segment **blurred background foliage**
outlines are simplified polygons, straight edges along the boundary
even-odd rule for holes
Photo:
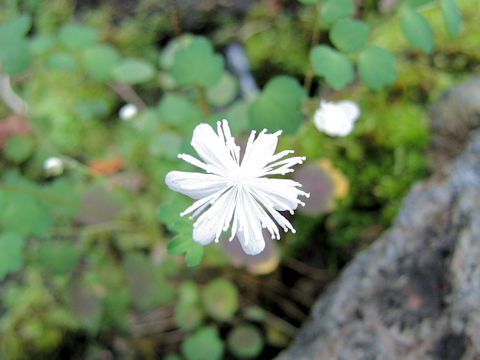
[[[216,359],[271,358],[288,345],[316,297],[354,253],[370,243],[390,224],[406,191],[433,167],[425,153],[430,139],[425,106],[459,79],[479,70],[480,50],[477,45],[480,28],[477,0],[405,1],[344,0],[156,1],[3,0],[0,6],[0,59],[1,67],[0,138],[0,358],[10,359]],[[312,194],[312,200],[292,218],[298,234],[286,234],[280,242],[269,242],[265,251],[256,257],[245,256],[235,242],[201,246],[191,241],[191,222],[178,216],[190,201],[165,189],[164,176],[171,169],[191,169],[176,158],[179,152],[190,152],[191,131],[199,122],[213,123],[227,116],[235,135],[244,140],[250,129],[285,130],[279,148],[292,148],[309,159],[294,175]],[[332,138],[316,130],[311,118],[321,98],[333,100],[354,99],[363,111],[353,133],[343,138]],[[245,64],[242,48],[251,64]]]

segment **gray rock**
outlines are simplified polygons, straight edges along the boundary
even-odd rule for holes
[[[470,142],[466,149],[449,167],[449,172],[441,180],[435,179],[416,185],[407,196],[392,227],[371,246],[356,257],[340,276],[317,301],[311,311],[309,319],[301,329],[291,346],[278,356],[278,360],[337,359],[353,360],[382,359],[443,359],[447,360],[480,359],[480,131],[471,132]],[[466,92],[461,99],[468,101],[468,96]]]

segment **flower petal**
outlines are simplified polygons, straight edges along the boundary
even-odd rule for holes
[[[337,103],[337,105],[341,107],[342,111],[343,110],[347,117],[349,119],[353,122],[357,120],[361,113],[360,107],[354,102],[349,100],[342,100]]]
[[[196,126],[193,133],[191,144],[199,155],[206,163],[214,166],[218,169],[222,171],[223,174],[227,174],[236,165],[230,154],[228,149],[225,144],[225,141],[216,134],[210,125],[203,123]]]
[[[172,171],[166,175],[165,182],[170,189],[188,196],[194,199],[200,199],[208,196],[228,186],[225,178],[217,175],[192,172]]]
[[[217,241],[224,227],[224,224],[228,223],[229,225],[232,215],[232,211],[225,211],[226,208],[230,208],[235,198],[234,191],[230,190],[220,196],[210,208],[204,212],[200,216],[194,224],[193,233],[193,240],[203,245],[205,245],[215,240]]]
[[[263,235],[262,226],[260,218],[254,215],[254,210],[257,205],[252,197],[244,192],[242,193],[237,204],[237,217],[239,225],[236,234],[245,253],[251,255],[256,255],[264,250],[265,242]]]
[[[268,200],[276,210],[293,212],[297,208],[298,204],[305,204],[297,198],[300,196],[308,196],[310,195],[298,189],[301,184],[292,180],[288,179],[262,178],[252,180],[251,185],[251,189],[255,195],[258,194],[257,199],[263,203],[263,199]]]
[[[266,130],[263,130],[254,141],[253,138],[254,134],[253,130],[249,138],[241,165],[242,171],[255,171],[261,169],[271,162],[278,143],[278,137],[282,131],[278,131],[272,134],[266,134]]]

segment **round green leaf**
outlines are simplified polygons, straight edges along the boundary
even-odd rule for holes
[[[432,51],[434,47],[433,34],[432,30],[429,24],[426,20],[421,14],[414,10],[408,7],[406,7],[401,18],[401,27],[404,34],[410,43],[414,48],[420,49],[428,53]]]
[[[4,23],[0,27],[0,48],[4,47],[6,44],[10,43],[15,42],[21,39],[27,34],[30,29],[31,25],[31,20],[30,16],[26,15],[20,15]]]
[[[29,43],[23,38],[18,38],[20,39],[15,39],[8,43],[0,44],[0,59],[1,71],[6,74],[11,75],[20,74],[30,66],[32,59]]]
[[[55,37],[51,35],[43,34],[38,34],[33,37],[30,42],[30,48],[31,52],[35,55],[40,55],[45,53],[49,50],[55,45],[56,41]]]
[[[155,267],[151,261],[143,253],[130,253],[124,258],[123,267],[134,304],[140,308],[147,308],[160,303],[166,303],[172,300],[174,293],[172,285],[168,283],[164,276],[161,272],[159,268]]]
[[[230,331],[227,337],[227,342],[229,350],[237,357],[242,359],[247,358],[254,358],[258,356],[262,351],[264,346],[264,341],[261,333],[255,326],[247,324],[242,324],[235,327]]]
[[[188,128],[201,122],[203,118],[200,110],[182,96],[173,93],[164,95],[158,105],[158,111],[162,120],[169,124],[178,128]]]
[[[197,37],[186,46],[175,53],[174,62],[170,70],[173,77],[179,85],[197,85],[205,87],[210,87],[218,83],[222,76],[224,69],[224,63],[223,58],[219,55],[214,53],[213,48],[209,40],[203,37]]]
[[[80,255],[79,251],[72,244],[64,243],[48,243],[46,244],[41,244],[37,250],[38,261],[45,269],[53,275],[64,275],[70,273],[75,268]]]
[[[180,150],[182,139],[178,133],[169,131],[162,131],[153,137],[149,145],[149,153],[154,156],[163,156],[169,159],[176,159],[178,154]]]
[[[327,24],[331,24],[340,19],[351,16],[355,11],[355,6],[352,0],[327,0],[323,5],[321,11],[321,16],[320,18],[322,22]]]
[[[227,105],[232,102],[237,94],[238,85],[237,80],[229,73],[225,71],[219,82],[214,86],[209,88],[206,94],[208,102],[212,105],[217,106],[223,106]]]
[[[358,68],[360,77],[365,84],[370,88],[376,90],[381,88],[394,82],[396,77],[395,60],[395,56],[387,50],[379,47],[371,46],[360,53],[358,60]]]
[[[70,71],[75,70],[77,65],[74,57],[68,53],[64,52],[58,52],[49,56],[46,60],[46,66],[51,69],[62,70]]]
[[[134,84],[147,82],[153,79],[155,75],[156,71],[154,67],[149,63],[141,59],[130,58],[125,60],[116,66],[113,70],[112,74],[115,80],[123,83]]]
[[[192,243],[187,252],[185,257],[185,261],[188,267],[192,267],[196,266],[200,263],[203,258],[204,251],[204,247],[201,245],[195,242]]]
[[[23,261],[22,251],[24,242],[22,238],[18,234],[14,233],[4,233],[0,235],[0,282],[8,274],[17,271],[21,268]]]
[[[28,159],[33,153],[34,149],[34,144],[33,140],[30,136],[26,135],[17,135],[9,138],[6,144],[4,151],[6,158],[12,161],[17,163],[21,163]]]
[[[455,38],[457,36],[460,26],[462,18],[460,11],[455,1],[456,0],[442,0],[441,4],[443,16],[446,28],[448,33],[451,38]]]
[[[120,56],[115,48],[108,45],[98,45],[85,50],[82,56],[84,66],[87,73],[94,78],[98,80],[107,80],[110,78],[114,68],[120,61]]]
[[[200,299],[200,291],[198,285],[194,282],[190,280],[185,280],[180,284],[179,291],[179,296],[180,302],[185,303],[190,303],[188,304],[197,303]]]
[[[73,51],[80,50],[87,48],[95,44],[97,40],[98,36],[96,29],[88,26],[75,23],[69,23],[62,26],[59,32],[59,39],[62,44],[69,50]]]
[[[184,253],[188,250],[193,242],[193,240],[188,236],[181,234],[182,235],[177,235],[171,239],[167,245],[167,249],[168,253],[172,255],[176,255]]]
[[[244,131],[248,129],[248,110],[251,104],[241,100],[236,102],[228,108],[225,112],[223,117],[229,121],[229,125],[232,132],[234,134]]]
[[[277,76],[269,81],[266,85],[261,94],[251,105],[248,112],[248,116],[251,127],[260,131],[266,128],[270,131],[281,130],[286,134],[294,134],[298,129],[302,121],[303,117],[300,111],[300,106],[305,96],[305,92],[296,79],[286,76]]]
[[[317,75],[324,76],[329,85],[338,90],[344,88],[346,84],[352,81],[354,77],[354,73],[353,66],[350,61],[346,56],[326,45],[318,45],[310,51],[310,58],[314,70]]]
[[[175,306],[174,317],[175,322],[177,326],[184,330],[192,330],[198,327],[202,321],[203,317],[202,310],[198,304],[186,303],[181,302]]]
[[[339,21],[334,25],[329,34],[331,42],[340,50],[347,53],[357,51],[361,49],[365,46],[369,30],[368,26],[365,22],[358,20],[344,19]]]
[[[181,346],[182,352],[187,360],[219,360],[223,358],[224,346],[216,328],[212,326],[207,326],[201,328],[194,333],[186,336]]]
[[[238,308],[238,290],[232,282],[226,279],[218,278],[209,282],[202,292],[202,298],[205,310],[211,317],[219,321],[223,321],[231,319]]]

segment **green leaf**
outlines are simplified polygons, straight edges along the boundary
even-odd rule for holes
[[[224,73],[219,82],[214,86],[209,88],[206,93],[207,99],[210,104],[216,106],[223,106],[227,105],[232,102],[237,94],[238,86],[237,80],[228,72],[224,72]]]
[[[30,66],[32,59],[29,43],[23,38],[20,38],[4,44],[0,48],[0,59],[1,71],[6,74],[11,75],[20,74]]]
[[[277,76],[269,81],[266,85],[261,94],[251,105],[248,114],[250,124],[252,128],[259,130],[266,128],[270,131],[283,130],[285,134],[294,134],[298,129],[302,121],[303,117],[300,111],[300,106],[305,96],[305,92],[296,79],[288,76]]]
[[[193,304],[198,302],[200,298],[200,290],[197,284],[194,282],[190,280],[185,280],[180,284],[179,291],[179,298],[180,302],[185,303]]]
[[[320,16],[321,21],[327,24],[331,24],[340,19],[351,16],[355,11],[355,6],[352,0],[327,0],[323,5],[321,11],[321,18]]]
[[[28,159],[33,153],[35,145],[33,140],[30,136],[26,135],[17,135],[9,137],[4,150],[5,158],[16,163],[21,163]]]
[[[219,360],[223,358],[224,346],[217,329],[212,326],[206,326],[201,328],[194,333],[186,336],[181,346],[182,352],[187,360]]]
[[[20,15],[4,23],[0,27],[0,48],[4,47],[8,43],[16,42],[21,39],[27,34],[31,27],[31,20],[30,16],[26,15]]]
[[[95,79],[100,80],[108,80],[111,76],[114,68],[120,61],[120,56],[115,48],[111,46],[107,45],[96,45],[96,46],[86,49],[82,55],[83,64],[87,73]]]
[[[62,44],[69,50],[73,51],[82,50],[87,48],[95,44],[97,40],[98,36],[96,29],[92,27],[76,23],[69,23],[62,26],[59,32],[59,39]]]
[[[157,107],[161,119],[172,126],[182,129],[188,129],[203,121],[203,117],[201,111],[181,95],[173,94],[166,94],[162,98]]]
[[[143,254],[139,253],[128,253],[123,261],[123,267],[134,304],[140,308],[144,309],[162,303],[166,303],[172,300],[174,293],[173,287],[165,278],[160,269],[155,267],[151,261]]]
[[[374,90],[377,90],[394,82],[397,74],[395,67],[395,56],[387,50],[379,47],[371,46],[360,53],[358,60],[358,68],[360,77],[365,84],[370,88]]]
[[[429,24],[425,18],[419,13],[411,8],[406,7],[401,18],[401,27],[404,34],[410,43],[414,48],[420,49],[429,54],[434,48],[433,33],[431,28]]]
[[[316,2],[319,0],[298,0],[299,2],[307,5],[312,4],[318,3]]]
[[[37,251],[38,261],[45,269],[53,275],[65,275],[71,272],[76,267],[80,254],[76,247],[74,245],[66,243],[47,243],[39,245]]]
[[[435,0],[404,0],[404,4],[405,4],[413,8],[417,8],[428,4],[433,2]]]
[[[442,11],[446,28],[448,33],[451,38],[455,38],[458,33],[462,19],[460,11],[455,1],[456,0],[442,0],[441,4],[442,8]]]
[[[71,54],[64,52],[58,52],[49,56],[46,60],[46,66],[51,69],[70,71],[76,70],[77,64],[75,58]]]
[[[125,60],[116,66],[113,70],[112,74],[115,80],[123,83],[134,84],[142,83],[147,82],[153,79],[156,73],[155,68],[149,63],[141,59],[130,58]]]
[[[22,178],[18,177],[6,183],[17,191],[9,190],[0,190],[0,224],[4,232],[15,232],[24,235],[35,234],[42,235],[50,228],[52,221],[51,216],[48,210],[40,200],[34,193],[41,192],[35,185]]]
[[[38,34],[33,37],[30,42],[30,48],[31,52],[35,55],[40,55],[45,53],[54,47],[56,40],[54,36],[46,34]]]
[[[369,31],[369,27],[365,22],[358,20],[345,19],[339,21],[334,25],[329,34],[331,42],[340,50],[347,53],[357,51],[361,49],[365,46]]]
[[[190,204],[190,203],[186,198],[179,195],[175,195],[171,201],[160,204],[157,210],[157,216],[160,221],[171,230],[175,230],[175,224],[180,220],[186,221],[181,218],[179,214],[185,210]],[[190,223],[187,219],[186,222]]]
[[[310,51],[310,58],[314,70],[316,74],[325,77],[330,86],[337,90],[344,88],[346,84],[352,81],[354,77],[354,73],[353,66],[349,59],[344,55],[328,46],[324,45],[318,45]]]
[[[164,156],[169,159],[176,159],[181,147],[182,139],[178,133],[170,131],[162,131],[153,137],[149,145],[149,153],[153,156]]]
[[[214,320],[223,321],[230,320],[238,309],[238,297],[239,295],[237,287],[229,280],[222,278],[218,278],[209,282],[203,290],[202,295],[202,300],[206,311]]]
[[[248,121],[248,112],[250,105],[249,103],[245,101],[239,100],[229,107],[225,112],[223,117],[229,121],[229,125],[231,130],[233,134],[236,134],[248,130],[249,126]]]
[[[208,88],[218,83],[222,76],[224,69],[224,63],[223,58],[219,55],[214,53],[213,48],[209,40],[203,37],[197,37],[189,44],[176,52],[174,58],[174,62],[170,70],[173,77],[179,85],[197,85]]]
[[[23,262],[23,258],[22,253],[24,242],[22,238],[18,234],[14,233],[2,233],[0,236],[0,282],[8,274],[18,271],[21,267]]]
[[[255,358],[260,355],[263,349],[264,345],[264,341],[262,335],[256,326],[247,324],[242,324],[234,327],[229,333],[227,337],[227,343],[230,350],[235,356],[242,359],[245,358]]]
[[[181,302],[175,306],[174,317],[175,322],[177,326],[184,330],[190,331],[196,328],[202,323],[203,317],[202,310],[198,304],[190,303],[183,303]]]
[[[182,234],[183,235],[177,235],[171,239],[167,245],[167,249],[168,253],[172,255],[176,255],[181,254],[187,252],[193,242],[193,240],[189,237]]]
[[[203,258],[204,251],[204,247],[200,244],[193,242],[187,251],[185,258],[186,263],[188,267],[192,267],[196,266],[200,263]]]

